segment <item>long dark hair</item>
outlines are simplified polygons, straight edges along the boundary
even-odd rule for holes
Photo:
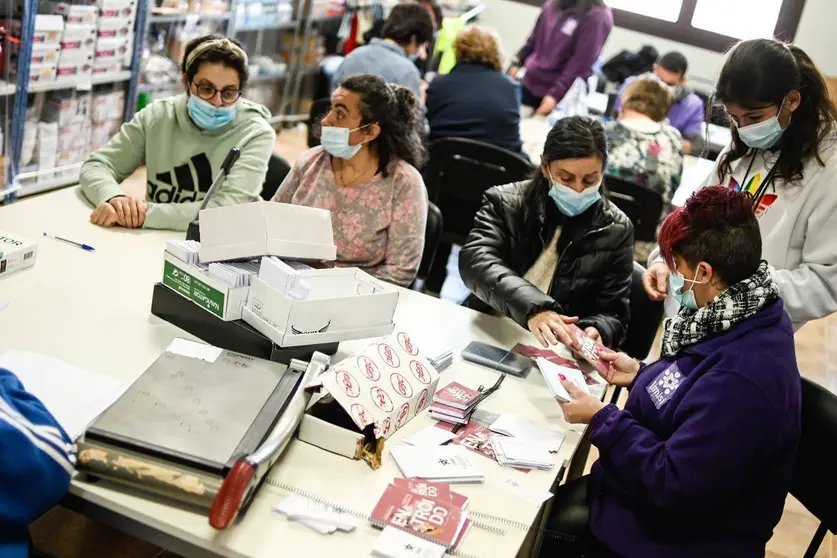
[[[420,106],[417,97],[407,88],[388,83],[381,77],[369,74],[350,77],[342,83],[341,87],[358,95],[360,99],[361,125],[376,123],[381,127],[380,135],[369,145],[379,157],[379,171],[386,176],[389,163],[394,158],[400,158],[419,170],[425,162],[426,154],[421,133],[422,129],[420,121]]]
[[[835,128],[837,110],[830,99],[825,80],[809,56],[799,47],[773,39],[755,39],[740,42],[730,50],[718,80],[714,100],[723,103],[735,103],[747,109],[754,109],[772,105],[781,106],[788,93],[794,90],[801,92],[801,103],[791,117],[790,124],[783,134],[777,146],[781,151],[775,166],[774,176],[786,182],[801,180],[805,163],[813,157],[824,166],[819,152],[821,144]],[[751,150],[740,138],[736,127],[731,123],[733,142],[731,150],[720,159],[719,170],[722,183],[732,174],[732,164]]]
[[[598,156],[601,160],[603,169],[606,168],[608,156],[606,134],[603,126],[599,120],[583,116],[574,116],[561,119],[556,123],[547,135],[541,160],[543,165],[548,165],[554,161],[569,159],[578,159]],[[550,185],[539,167],[535,172],[529,186],[528,197],[530,202],[538,204],[545,202]]]
[[[587,13],[594,6],[605,6],[604,0],[554,0],[557,8],[575,15],[582,15]]]

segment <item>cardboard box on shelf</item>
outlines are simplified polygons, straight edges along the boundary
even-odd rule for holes
[[[97,93],[93,95],[92,104],[92,120],[95,122],[107,122],[116,119],[121,119],[124,113],[125,105],[125,95],[123,90],[104,93]]]
[[[112,17],[102,18],[99,22],[97,34],[98,38],[105,38],[126,37],[133,34],[134,18],[121,17]]]
[[[59,135],[60,124],[57,122],[53,122],[43,121],[37,123],[37,135],[39,140],[42,141],[48,138],[53,138],[58,139]]]
[[[57,74],[57,64],[34,64],[30,66],[29,84],[32,84],[50,81],[55,81]]]
[[[76,64],[93,64],[93,57],[94,51],[92,47],[90,48],[83,46],[79,48],[72,48],[62,49],[59,56],[58,67],[64,67]]]
[[[56,74],[56,81],[65,81],[71,83],[75,86],[81,82],[87,80],[89,81],[92,76],[92,63],[88,62],[83,62],[81,63],[69,63],[65,65],[59,65]]]
[[[116,62],[124,64],[126,59],[130,64],[130,60],[133,50],[133,33],[123,37],[99,38],[96,43],[95,52],[95,61],[100,63],[111,62]]]
[[[67,23],[92,24],[96,24],[98,19],[98,6],[79,4],[71,4],[64,2],[55,2],[47,0],[40,3],[41,9],[63,16]]]
[[[99,9],[99,14],[100,18],[115,17],[121,17],[134,18],[136,14],[137,4],[137,0],[96,0],[95,3]]]
[[[96,25],[72,23],[68,23],[65,27],[61,39],[61,44],[62,50],[79,49],[84,48],[89,50],[94,48],[96,41]]]
[[[286,347],[323,343],[329,343],[387,335],[394,327],[393,318],[398,299],[398,293],[396,289],[381,282],[357,268],[332,268],[328,269],[300,271],[300,276],[308,283],[310,290],[308,298],[303,300],[294,300],[257,277],[253,276],[246,306],[242,313],[242,319],[279,346]]]
[[[93,76],[102,76],[122,71],[123,63],[120,61],[106,61],[103,62],[99,61],[94,61],[92,71]]]
[[[53,15],[39,14],[35,16],[35,21],[33,39],[33,43],[58,43],[60,40],[64,25],[63,17],[59,15]],[[11,35],[16,38],[20,38],[22,29],[21,20],[0,20],[0,27],[4,27],[11,30]]]
[[[260,201],[251,203],[202,210],[199,217],[201,237],[200,257],[203,262],[223,261],[268,255],[297,260],[332,261],[336,258],[336,247],[334,243],[330,211],[309,207]]]
[[[60,45],[56,43],[34,43],[32,46],[31,64],[57,64],[60,50]],[[12,66],[17,66],[18,62],[20,46],[18,43],[9,43],[9,52],[11,59]]]

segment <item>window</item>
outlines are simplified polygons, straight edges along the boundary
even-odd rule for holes
[[[717,51],[724,51],[732,43],[741,39],[776,36],[785,40],[793,40],[805,0],[604,0],[614,10],[614,19],[618,26]]]

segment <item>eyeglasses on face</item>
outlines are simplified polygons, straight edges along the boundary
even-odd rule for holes
[[[215,97],[216,93],[220,92],[220,96],[223,103],[230,104],[238,100],[241,95],[241,90],[232,88],[217,89],[214,85],[205,83],[199,84],[192,83],[196,89],[197,96],[203,100],[208,101]]]

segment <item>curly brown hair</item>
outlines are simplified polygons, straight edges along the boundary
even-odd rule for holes
[[[481,64],[502,72],[503,66],[499,37],[496,31],[473,25],[464,28],[458,33],[454,42],[455,57],[458,62],[467,62]]]
[[[662,122],[667,116],[672,104],[672,95],[668,87],[655,77],[644,77],[636,80],[627,86],[621,97],[623,109],[631,110],[646,115],[656,122]]]

